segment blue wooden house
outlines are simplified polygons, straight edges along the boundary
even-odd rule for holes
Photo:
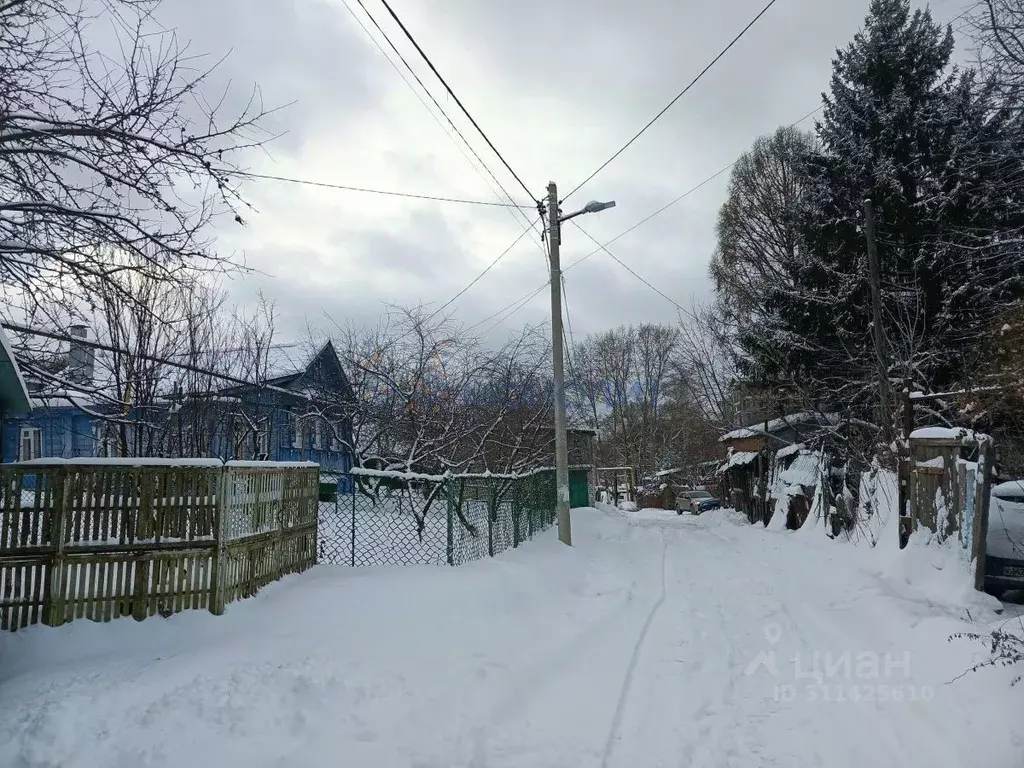
[[[194,410],[204,408],[216,415],[212,420],[218,427],[211,429],[210,445],[206,455],[229,459],[284,461],[312,461],[319,464],[323,473],[337,477],[339,492],[351,492],[351,481],[347,474],[353,465],[351,410],[347,406],[355,399],[352,389],[333,344],[329,341],[306,361],[296,365],[285,355],[274,355],[267,379],[259,384],[235,385],[220,389],[214,396],[215,406],[211,408],[204,397],[182,405],[180,414],[187,422]]]
[[[29,378],[28,389],[32,407],[7,408],[0,416],[0,459],[9,462],[45,457],[75,458],[79,457],[136,456],[193,457],[277,461],[314,461],[326,472],[338,475],[338,492],[352,490],[347,473],[352,466],[352,432],[348,404],[354,396],[333,344],[328,342],[306,361],[295,365],[287,356],[273,355],[266,380],[249,385],[233,385],[209,392],[182,394],[171,392],[144,409],[119,407],[93,394],[94,361],[91,352],[73,344],[64,376],[67,388],[47,388]],[[84,329],[75,329],[72,335],[84,337]]]
[[[26,383],[20,371],[12,349],[5,332],[0,327],[0,426],[6,419],[19,417],[31,411],[31,401]],[[3,449],[3,435],[0,433],[0,450]]]

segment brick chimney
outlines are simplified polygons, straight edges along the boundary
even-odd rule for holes
[[[69,349],[68,379],[70,383],[82,385],[89,385],[93,384],[95,361],[95,349],[79,342],[88,340],[88,328],[84,325],[78,324],[69,327],[69,332],[72,338]]]

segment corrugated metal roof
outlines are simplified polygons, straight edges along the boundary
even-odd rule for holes
[[[759,436],[768,433],[773,433],[789,427],[817,421],[826,424],[838,424],[838,417],[834,414],[821,414],[810,412],[799,412],[768,421],[767,425],[762,422],[730,431],[719,438],[719,443],[737,439]]]
[[[790,466],[781,472],[779,477],[780,483],[786,486],[797,485],[807,487],[814,487],[818,484],[820,456],[816,453],[802,453],[795,458]]]
[[[736,452],[731,454],[726,464],[726,468],[731,468],[745,465],[755,460],[758,456],[758,452]]]

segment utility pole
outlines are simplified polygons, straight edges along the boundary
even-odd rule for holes
[[[560,212],[556,183],[552,181],[548,185],[547,207],[549,255],[550,261],[551,310],[555,428],[557,522],[559,539],[564,544],[571,545],[570,505],[564,372],[560,255],[559,253],[561,228],[562,223],[580,215],[596,213],[616,206],[614,201],[603,202],[591,201],[578,211],[563,216]],[[543,204],[538,200],[538,207],[543,213]]]
[[[873,335],[876,359],[879,396],[880,416],[882,423],[882,437],[885,453],[889,452],[892,439],[893,424],[891,419],[888,357],[882,321],[880,286],[880,267],[875,238],[875,225],[872,199],[864,199],[865,226],[871,295]]]
[[[555,421],[555,443],[557,512],[556,516],[559,541],[571,546],[571,524],[570,517],[565,392],[563,361],[563,336],[561,302],[560,235],[560,214],[556,182],[548,183],[548,238],[550,265],[552,348]]]

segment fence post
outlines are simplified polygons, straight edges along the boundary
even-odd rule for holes
[[[487,507],[488,541],[488,553],[489,557],[494,557],[494,533],[493,529],[496,516],[496,496],[493,483],[496,482],[492,479],[487,480]]]
[[[521,481],[517,479],[511,481],[505,492],[510,493],[512,510],[513,532],[513,541],[514,547],[518,547],[522,541],[521,521],[520,516],[522,512],[522,504],[519,495]]]
[[[350,526],[350,561],[351,567],[355,567],[356,563],[356,504],[357,484],[353,478],[351,497],[352,495]]]
[[[64,553],[71,493],[68,487],[69,475],[67,467],[60,467],[55,471],[57,497],[53,509],[53,519],[50,526],[50,536],[54,551],[49,565],[43,601],[43,623],[50,626],[59,626],[64,622],[65,608],[65,568]],[[41,493],[39,475],[37,475],[35,494]]]
[[[274,473],[280,473],[280,495],[274,493],[272,502],[277,501],[276,522],[277,532],[275,538],[275,580],[282,577],[284,565],[284,543],[286,482],[292,479],[286,471],[278,469]],[[300,473],[296,483],[300,492],[305,493],[306,485],[302,480],[302,476]],[[272,480],[273,475],[268,475],[269,484],[272,488],[278,484]]]
[[[226,466],[218,471],[219,485],[216,501],[214,537],[214,546],[211,571],[209,609],[213,615],[223,615],[225,608],[225,581],[228,564],[226,551],[227,521],[233,487],[233,476]]]
[[[982,437],[979,442],[978,468],[976,478],[975,519],[972,545],[973,545],[975,564],[975,589],[983,592],[985,576],[987,532],[991,490],[992,461],[994,457],[994,447],[991,438]]]
[[[447,530],[446,553],[446,561],[449,566],[454,566],[454,533],[455,501],[453,489],[453,482],[450,480],[443,480],[447,502]]]

